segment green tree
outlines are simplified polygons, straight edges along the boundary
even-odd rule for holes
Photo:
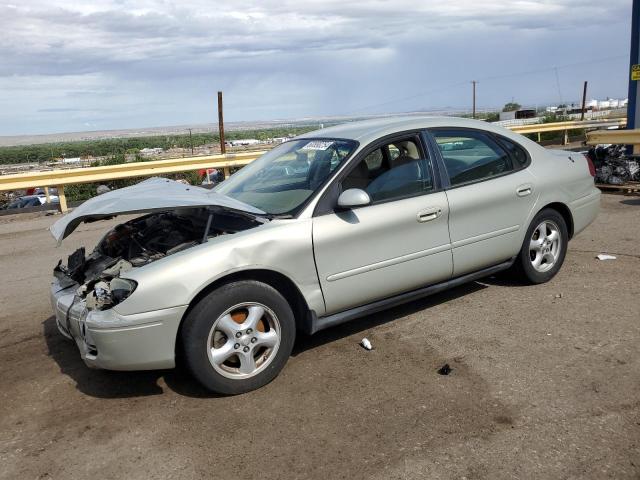
[[[494,122],[499,121],[499,113],[497,112],[490,112],[486,114],[486,118],[484,119],[488,122]]]
[[[509,102],[507,103],[506,103],[502,110],[504,112],[516,111],[520,109],[521,107],[521,105],[515,102]]]

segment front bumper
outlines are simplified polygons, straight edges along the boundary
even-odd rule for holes
[[[175,347],[178,328],[187,306],[182,306],[152,311],[131,315],[121,315],[114,309],[100,311],[87,309],[84,300],[75,295],[77,284],[65,287],[55,278],[51,286],[51,300],[59,331],[66,337],[74,340],[80,352],[81,358],[89,367],[113,370],[148,370],[175,367]]]

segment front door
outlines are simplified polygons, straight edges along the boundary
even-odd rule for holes
[[[335,210],[313,218],[313,239],[315,259],[328,315],[451,278],[452,260],[448,227],[449,211],[445,192],[437,190],[432,165],[418,135],[413,134],[379,142],[371,146],[339,181],[341,191],[351,188],[366,190],[372,200],[370,205],[342,211]]]

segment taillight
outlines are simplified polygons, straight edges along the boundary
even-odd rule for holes
[[[596,170],[593,162],[589,156],[588,155],[584,155],[586,160],[588,164],[589,172],[592,177],[595,177],[596,175]]]

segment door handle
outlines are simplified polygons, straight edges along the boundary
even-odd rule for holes
[[[531,194],[533,190],[533,186],[530,184],[525,184],[527,185],[522,185],[518,187],[517,186],[516,192],[517,196],[522,197],[527,196]]]
[[[417,213],[417,221],[422,223],[433,220],[439,217],[442,213],[442,209],[439,207],[433,207],[422,210]]]

